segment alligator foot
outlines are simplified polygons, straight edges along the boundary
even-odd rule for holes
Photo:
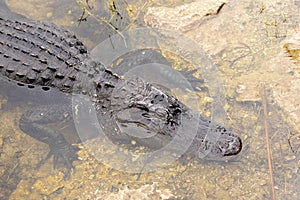
[[[57,169],[58,164],[61,163],[67,167],[67,170],[73,170],[73,161],[78,160],[77,152],[79,149],[78,147],[70,145],[70,144],[67,143],[63,145],[50,145],[50,150],[46,157],[39,162],[36,167],[37,169],[41,167],[43,165],[53,156],[53,168],[56,169]]]
[[[61,133],[47,126],[48,124],[53,123],[70,122],[72,119],[72,112],[70,106],[64,105],[45,105],[41,106],[35,107],[23,114],[20,120],[20,129],[27,134],[32,137],[36,139],[49,145],[50,151],[46,157],[41,161],[39,163],[37,167],[39,167],[45,163],[53,154],[54,158],[54,167],[55,169],[60,160],[69,170],[74,168],[72,164],[74,160],[78,160],[77,152],[80,148],[70,145]]]

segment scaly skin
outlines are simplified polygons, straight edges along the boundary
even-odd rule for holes
[[[191,144],[187,152],[194,157],[219,159],[238,154],[242,147],[241,139],[236,135],[224,127],[196,113],[168,93],[155,87],[139,78],[125,80],[107,70],[100,64],[95,62],[90,58],[86,48],[73,34],[52,24],[31,20],[20,17],[10,19],[0,16],[0,74],[15,84],[25,87],[42,87],[46,92],[50,89],[56,89],[65,94],[74,93],[89,95],[93,100],[97,113],[98,119],[101,123],[103,129],[112,141],[129,141],[133,139],[150,148],[160,148],[166,145],[178,134],[185,142],[191,140]],[[38,140],[48,144],[51,149],[49,156],[53,153],[56,159],[61,156],[68,167],[72,169],[72,162],[77,158],[76,154],[77,148],[71,146],[65,139],[61,133],[46,126],[49,123],[55,123],[63,121],[72,121],[72,108],[70,104],[59,104],[46,105],[32,108],[21,117],[20,128],[27,134]],[[134,124],[147,130],[157,133],[155,137],[139,139],[121,132],[117,124]],[[192,133],[179,131],[180,127],[186,126],[185,122],[192,121],[196,119],[195,137],[190,138]]]

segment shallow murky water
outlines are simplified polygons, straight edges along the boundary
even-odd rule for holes
[[[235,130],[242,139],[244,144],[242,152],[232,160],[227,162],[204,161],[198,162],[188,161],[184,164],[177,161],[162,169],[145,173],[130,173],[118,170],[100,163],[83,148],[79,153],[83,160],[75,163],[75,169],[68,180],[60,170],[53,169],[51,159],[39,169],[34,168],[39,161],[47,155],[48,147],[24,134],[18,128],[19,118],[31,104],[14,103],[0,92],[0,159],[0,198],[17,199],[185,199],[272,199],[272,189],[275,194],[275,199],[299,199],[299,152],[297,153],[300,138],[296,135],[300,131],[299,106],[300,87],[299,74],[299,36],[299,1],[253,1],[247,0],[217,1],[123,1],[88,1],[88,5],[84,4],[88,9],[83,18],[90,12],[91,16],[79,24],[78,20],[82,14],[80,6],[74,1],[48,1],[32,0],[23,1],[7,0],[10,9],[29,18],[49,21],[73,31],[88,47],[94,58],[114,67],[123,62],[121,56],[136,49],[150,48],[159,49],[175,69],[193,71],[193,78],[203,80],[189,86],[190,81],[161,65],[157,65],[151,70],[145,66],[141,68],[127,68],[124,73],[136,73],[161,87],[169,88],[174,95],[201,113],[225,124]],[[105,149],[97,138],[86,142],[113,159],[115,154]],[[156,62],[166,64],[160,57]],[[271,184],[270,177],[272,176],[275,184]],[[289,143],[291,136],[295,139]],[[268,160],[271,161],[272,171]]]

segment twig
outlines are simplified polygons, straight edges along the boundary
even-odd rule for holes
[[[265,84],[262,84],[261,90],[262,102],[263,106],[264,122],[265,131],[266,139],[266,145],[268,157],[268,162],[270,177],[270,183],[272,191],[272,200],[275,200],[275,192],[274,185],[273,172],[272,167],[271,154],[269,142],[269,138],[268,121],[268,117],[267,104],[267,100],[266,93]]]
[[[84,5],[81,0],[76,0],[77,3],[81,8],[83,12],[82,17],[81,15],[82,21],[86,20],[87,19],[83,18],[84,14],[88,14],[86,15],[93,17],[94,19],[100,23],[104,23],[114,30],[119,36],[120,34],[120,36],[123,40],[126,48],[127,46],[126,39],[124,35],[114,26],[105,18],[103,17],[99,18],[91,13]]]

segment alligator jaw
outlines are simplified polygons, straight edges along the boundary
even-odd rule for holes
[[[194,111],[166,92],[155,87],[141,79],[135,78],[125,80],[120,78],[117,82],[107,98],[107,104],[104,109],[99,107],[98,113],[107,113],[107,109],[111,114],[113,119],[117,122],[119,127],[127,127],[132,131],[126,132],[122,135],[138,142],[152,149],[163,148],[172,143],[170,150],[180,154],[186,153],[195,158],[218,160],[223,160],[238,154],[242,148],[242,143],[240,138],[234,133],[220,124],[216,123]],[[107,132],[110,132],[111,127],[107,127]]]

